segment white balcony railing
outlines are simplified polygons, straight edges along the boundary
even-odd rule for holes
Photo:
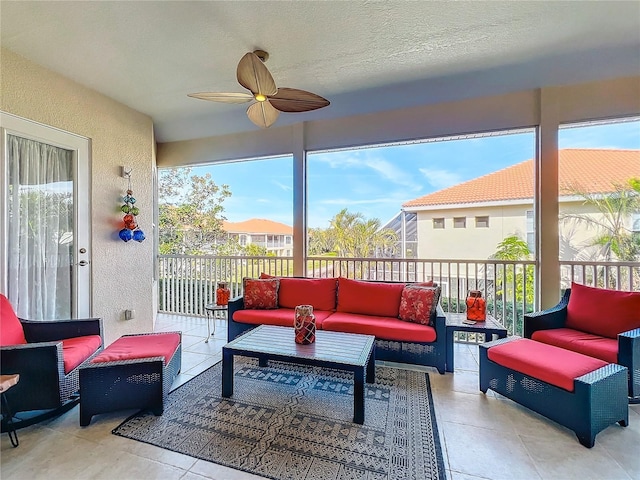
[[[465,260],[461,259],[397,259],[309,257],[307,261],[307,276],[321,278],[342,276],[347,278],[408,282],[420,282],[433,280],[442,287],[441,305],[448,312],[463,312],[468,289],[482,290],[488,310],[514,334],[523,335],[523,314],[534,310],[534,261]],[[293,276],[293,257],[202,256],[160,255],[159,260],[159,311],[169,313],[204,316],[204,306],[214,301],[217,282],[226,282],[231,290],[231,297],[242,295],[242,278],[247,277],[257,278],[261,273],[282,276]],[[583,284],[621,290],[640,291],[640,262],[561,262],[562,289],[569,287],[572,280]]]

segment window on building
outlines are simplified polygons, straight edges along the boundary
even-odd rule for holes
[[[466,228],[466,217],[454,217],[454,228]]]
[[[535,231],[534,218],[534,214],[533,210],[526,210],[526,240],[528,248],[531,253],[535,253]]]
[[[635,232],[640,232],[640,212],[637,212],[632,215],[632,231]]]
[[[286,236],[285,238],[285,242],[287,245],[291,245],[292,241],[292,237],[290,236]]]
[[[475,218],[475,224],[476,228],[488,228],[489,226],[489,216],[478,216],[476,217]]]
[[[444,229],[445,227],[445,219],[443,218],[434,218],[433,221],[433,228],[436,229]]]
[[[239,238],[239,242],[241,246],[246,246],[247,242],[247,236],[245,235],[240,235]]]

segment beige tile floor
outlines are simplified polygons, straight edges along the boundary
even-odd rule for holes
[[[614,424],[599,434],[592,450],[581,446],[572,432],[492,392],[485,395],[478,391],[478,360],[477,347],[461,344],[455,344],[456,370],[454,374],[439,375],[435,370],[429,368],[437,420],[448,476],[451,480],[493,479],[551,479],[640,479],[640,405],[630,406],[630,425],[625,429]],[[110,434],[111,430],[135,411],[124,411],[96,416],[88,427],[80,428],[78,422],[78,406],[63,416],[19,431],[20,447],[12,449],[7,434],[2,435],[0,453],[0,476],[2,480],[43,479],[51,480],[64,479],[185,479],[255,479],[259,477]],[[204,343],[207,333],[205,320],[201,318],[159,315],[156,331],[179,330],[183,332],[182,372],[175,384],[186,381],[220,360],[222,347],[226,339],[225,320],[218,320],[215,335],[208,344]]]

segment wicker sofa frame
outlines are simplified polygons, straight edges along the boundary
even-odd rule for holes
[[[98,318],[49,321],[32,321],[20,319],[27,342],[26,344],[4,346],[0,348],[0,369],[2,374],[20,374],[20,382],[5,393],[14,414],[20,412],[37,412],[33,414],[27,414],[13,420],[13,428],[22,428],[59,415],[73,408],[79,402],[79,366],[65,374],[63,355],[62,340],[70,338],[93,335],[98,335],[103,339],[102,319]],[[6,431],[6,423],[3,418],[2,431]],[[92,358],[102,350],[101,346],[90,358]]]
[[[446,338],[446,320],[443,309],[439,304],[434,322],[434,327],[436,331],[436,341],[427,343],[419,342],[395,341],[375,338],[375,355],[377,360],[435,367],[440,374],[445,374],[447,345]],[[228,308],[228,342],[247,331],[259,326],[255,324],[248,324],[234,321],[232,316],[235,312],[244,308],[244,298],[240,296],[229,301]]]
[[[171,389],[172,384],[181,369],[181,340],[170,359],[166,364],[163,356],[107,362],[95,363],[86,362],[80,366],[80,426],[89,426],[93,415],[120,410],[137,408],[151,410],[154,415],[162,415],[164,408],[164,403]],[[135,337],[154,335],[154,333],[125,335]],[[179,334],[181,338],[181,332],[162,332]]]
[[[630,403],[640,403],[640,328],[618,334],[618,364],[628,368],[628,394]],[[567,307],[572,289],[566,289],[560,302],[555,306],[549,309],[524,315],[524,336],[530,339],[534,332],[542,330],[561,328],[565,326],[567,315]]]
[[[628,423],[628,405],[626,395],[627,369],[617,364],[609,364],[574,380],[574,392],[568,391],[501,365],[488,359],[488,351],[491,347],[516,340],[520,337],[510,337],[478,345],[480,359],[479,376],[480,390],[485,393],[490,389],[574,431],[580,443],[588,448],[593,447],[597,433],[616,422],[625,427]]]

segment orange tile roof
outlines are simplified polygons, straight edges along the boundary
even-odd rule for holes
[[[242,222],[231,222],[223,221],[223,228],[226,232],[231,233],[269,234],[275,234],[292,235],[293,231],[292,227],[285,224],[265,219],[257,219],[253,218]]]
[[[614,191],[613,184],[625,184],[631,177],[640,177],[640,150],[596,149],[561,149],[559,153],[559,184],[560,192],[579,189],[591,193],[608,193]],[[533,160],[531,159],[495,172],[423,196],[404,203],[402,207],[409,207],[490,202],[533,198],[534,183]]]

